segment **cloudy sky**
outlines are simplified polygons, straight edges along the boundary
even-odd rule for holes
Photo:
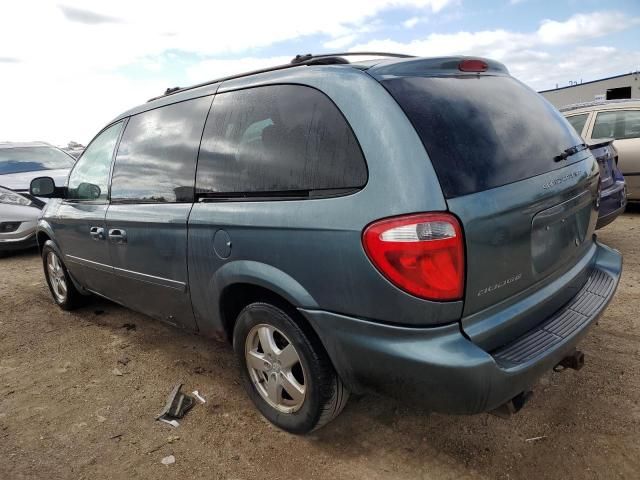
[[[464,54],[488,56],[503,61],[514,75],[537,90],[567,85],[569,81],[586,81],[640,69],[640,2],[636,0],[354,0],[291,1],[287,0],[239,0],[234,2],[141,0],[4,0],[0,7],[0,140],[42,140],[61,145],[73,140],[86,144],[101,127],[120,112],[163,92],[168,86],[182,86],[259,67],[287,62],[297,53],[355,50],[385,50],[425,56]]]

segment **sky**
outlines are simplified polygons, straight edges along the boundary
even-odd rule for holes
[[[116,115],[174,86],[184,86],[252,69],[289,62],[296,54],[377,50],[431,56],[459,54],[484,56],[504,62],[513,75],[537,90],[569,85],[570,81],[587,81],[640,69],[640,0],[631,0],[357,0],[325,0],[310,2],[302,0],[237,0],[232,2],[143,0],[4,0],[0,6],[0,141],[23,141],[42,140],[61,146],[72,140],[85,144]]]

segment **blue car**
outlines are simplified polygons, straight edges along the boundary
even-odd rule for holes
[[[599,216],[597,222],[596,229],[602,228],[614,221],[618,216],[624,212],[627,202],[627,190],[625,181],[623,176],[617,165],[618,154],[613,144],[613,139],[594,139],[587,142],[592,153],[597,160],[600,169],[601,185]]]

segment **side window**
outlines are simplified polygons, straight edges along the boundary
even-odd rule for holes
[[[135,115],[130,118],[119,145],[113,172],[111,187],[111,201],[133,203],[164,203],[193,202],[195,170],[198,149],[206,117],[212,100],[210,96],[169,105]]]
[[[241,196],[245,194],[268,194],[294,192],[304,195],[310,191],[360,188],[367,183],[367,167],[358,143],[350,127],[336,106],[322,93],[312,88],[298,85],[273,85],[217,94],[204,131],[198,162],[196,192],[202,194]]]
[[[579,135],[581,135],[585,124],[590,114],[586,113],[584,114],[575,115],[567,117],[568,122],[569,122]]]
[[[119,122],[102,131],[89,145],[75,165],[69,177],[67,198],[78,200],[106,200],[108,195],[108,186],[109,174],[115,146],[122,127],[123,122]]]
[[[603,138],[612,137],[616,139],[640,138],[640,110],[618,110],[620,111],[600,112],[597,115],[592,134],[592,138]]]

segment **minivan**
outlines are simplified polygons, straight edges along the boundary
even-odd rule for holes
[[[47,177],[33,180],[32,195],[51,197],[37,227],[46,278],[55,302],[64,310],[77,306],[83,295],[96,294],[178,327],[232,343],[249,397],[268,421],[289,432],[306,434],[338,416],[351,393],[376,392],[414,401],[431,411],[465,414],[519,410],[539,376],[552,368],[580,368],[583,357],[575,346],[611,300],[621,275],[621,254],[597,241],[594,231],[598,215],[600,171],[592,154],[563,116],[542,97],[509,75],[504,65],[488,59],[465,57],[419,58],[396,55],[351,63],[344,55],[297,56],[292,63],[168,92],[115,118],[90,143],[71,172],[65,188],[56,188]]]

